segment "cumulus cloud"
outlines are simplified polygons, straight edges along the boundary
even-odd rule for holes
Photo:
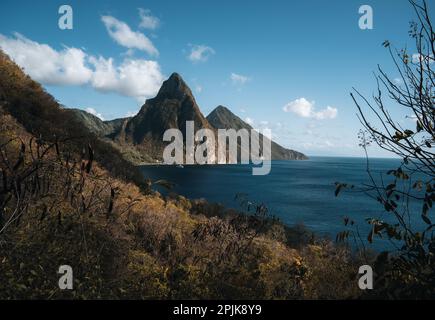
[[[159,27],[160,23],[160,19],[152,15],[150,10],[148,9],[138,8],[141,21],[140,22],[139,27],[142,28],[147,29],[154,30]]]
[[[101,92],[115,92],[121,95],[133,97],[141,101],[157,93],[164,78],[159,65],[156,61],[126,58],[118,66],[112,58],[96,57],[88,54],[80,49],[66,47],[58,51],[45,44],[38,43],[18,34],[10,38],[0,34],[0,48],[4,51],[35,80],[47,85],[88,85]]]
[[[157,56],[159,53],[157,49],[154,46],[150,39],[140,32],[136,32],[132,30],[126,23],[119,20],[111,16],[102,16],[101,19],[105,26],[110,36],[114,41],[120,45],[129,49],[137,49],[146,52],[152,56]]]
[[[250,78],[246,76],[234,73],[231,73],[230,78],[233,84],[236,85],[243,85],[250,80]]]
[[[318,111],[315,110],[315,101],[309,101],[303,97],[290,102],[283,107],[284,112],[290,112],[294,113],[299,116],[305,118],[311,118],[320,120],[327,119],[333,119],[337,117],[338,111],[337,109],[330,106],[327,106],[325,109]]]
[[[85,111],[99,118],[99,119],[104,121],[105,120],[101,113],[99,113],[93,108],[86,108]]]
[[[286,105],[284,106],[283,110],[286,112],[292,112],[302,117],[308,118],[311,117],[313,110],[314,106],[314,102],[309,101],[304,98],[300,98],[290,102]]]
[[[134,97],[141,101],[157,93],[164,78],[161,72],[159,64],[155,61],[127,59],[122,62],[119,66],[115,66],[112,58],[106,59],[103,57],[96,58],[91,56],[89,60],[94,67],[94,74],[91,81],[92,86],[98,90],[106,92],[116,92],[122,95]]]
[[[208,46],[204,45],[194,45],[191,47],[191,51],[187,58],[191,61],[194,62],[204,62],[208,60],[211,55],[215,54],[215,50],[212,48]]]
[[[314,118],[319,119],[333,119],[337,117],[338,112],[337,108],[331,107],[332,106],[327,106],[326,109],[316,112],[313,113]]]
[[[88,82],[92,75],[92,71],[85,64],[86,53],[80,49],[64,47],[61,51],[57,51],[45,44],[40,44],[29,39],[18,33],[14,33],[14,37],[10,38],[0,34],[0,46],[2,50],[12,57],[17,64],[24,68],[29,75],[37,80],[50,85],[54,84],[69,85],[80,85]]]

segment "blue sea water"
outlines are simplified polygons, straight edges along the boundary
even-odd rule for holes
[[[221,165],[185,166],[181,168],[174,166],[143,166],[142,170],[145,177],[155,180],[163,179],[176,183],[173,191],[190,198],[204,198],[212,202],[217,202],[231,208],[241,208],[239,203],[234,196],[239,193],[245,193],[248,199],[258,203],[265,203],[273,214],[287,225],[302,224],[317,234],[335,239],[337,233],[346,229],[343,223],[344,217],[348,217],[358,224],[362,238],[366,239],[370,228],[365,219],[370,218],[376,218],[386,221],[394,221],[377,201],[360,192],[343,192],[336,198],[334,194],[335,188],[335,181],[358,185],[369,182],[365,158],[325,157],[313,157],[305,161],[273,161],[270,174],[263,176],[252,176],[252,165]],[[388,183],[392,178],[385,173],[400,166],[400,159],[370,159],[370,170],[377,180],[382,176]],[[387,240],[376,239],[370,247],[374,250],[391,249],[391,244]]]

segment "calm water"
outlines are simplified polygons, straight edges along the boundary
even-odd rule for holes
[[[174,191],[190,198],[204,198],[212,202],[217,202],[229,207],[240,208],[238,203],[234,198],[237,193],[247,194],[248,199],[257,202],[264,202],[280,220],[289,225],[302,223],[314,232],[334,238],[337,233],[344,230],[343,217],[348,216],[359,224],[365,240],[369,228],[364,218],[374,217],[389,221],[388,214],[384,213],[382,206],[374,200],[361,193],[349,192],[342,192],[338,198],[334,196],[335,187],[334,183],[338,181],[357,185],[368,181],[368,176],[366,170],[366,160],[362,158],[314,157],[306,161],[273,161],[271,173],[265,176],[253,176],[251,165],[199,166],[186,166],[182,168],[170,166],[142,167],[145,176],[152,179],[166,179],[176,184]],[[395,159],[370,159],[371,170],[376,176],[389,170],[397,168],[400,162]],[[376,240],[372,247],[376,250],[386,248],[390,244],[386,241]]]

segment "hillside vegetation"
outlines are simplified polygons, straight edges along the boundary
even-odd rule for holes
[[[201,298],[252,299],[351,298],[360,294],[357,284],[357,271],[360,264],[345,248],[340,248],[325,240],[316,240],[301,228],[288,228],[269,218],[263,205],[256,205],[251,215],[239,213],[202,201],[194,201],[175,195],[164,197],[152,190],[150,183],[144,183],[136,169],[124,161],[116,149],[97,138],[79,123],[36,83],[26,76],[7,56],[0,54],[0,275],[0,299],[97,299],[101,298],[154,299],[197,299]],[[59,290],[57,269],[64,264],[70,265],[74,272],[74,290]]]
[[[123,179],[134,180],[141,176],[138,169],[122,157],[121,153],[108,142],[104,142],[93,133],[78,119],[73,111],[61,107],[56,100],[43,89],[41,85],[30,78],[0,50],[0,105],[9,113],[31,134],[48,142],[58,141],[66,145],[72,152],[81,153],[84,147],[91,144],[95,150],[96,160],[114,175]]]

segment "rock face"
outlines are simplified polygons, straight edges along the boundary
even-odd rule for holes
[[[173,73],[162,85],[156,97],[151,99],[147,100],[140,110],[138,114],[128,121],[124,129],[124,132],[120,132],[115,138],[120,144],[132,144],[150,155],[154,158],[160,160],[163,154],[163,150],[167,143],[163,141],[163,135],[166,130],[171,128],[178,129],[185,134],[186,125],[186,121],[194,121],[195,125],[195,131],[203,128],[212,128],[200,110],[195,100],[191,91],[179,74]]]
[[[212,126],[217,129],[233,129],[237,130],[244,129],[250,130],[254,128],[242,120],[227,108],[223,106],[217,106],[207,117],[207,119]],[[309,159],[305,155],[299,152],[293,150],[287,149],[272,141],[271,142],[271,160],[304,160]],[[269,139],[260,134],[260,142],[263,139]]]

